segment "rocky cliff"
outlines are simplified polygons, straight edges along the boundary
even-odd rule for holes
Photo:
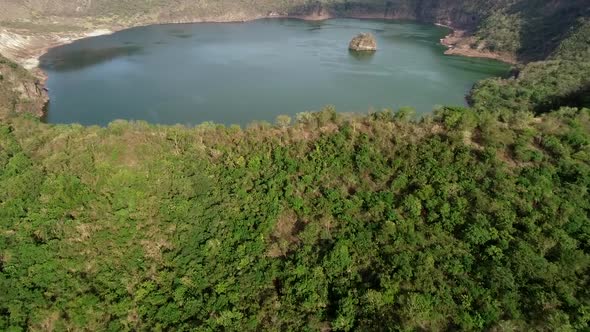
[[[42,116],[44,107],[48,101],[48,97],[44,88],[44,84],[41,73],[32,73],[26,70],[15,63],[0,55],[0,120],[13,113],[28,113],[37,116]]]

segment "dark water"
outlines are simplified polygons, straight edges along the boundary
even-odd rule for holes
[[[465,105],[464,96],[473,83],[483,78],[505,74],[509,69],[507,65],[495,61],[445,56],[439,41],[449,30],[434,26],[391,21],[340,19],[318,22],[273,19],[242,23],[165,25],[136,28],[110,35],[83,40],[52,50],[41,59],[41,66],[48,74],[48,86],[51,99],[47,121],[53,123],[106,124],[116,119],[132,119],[164,124],[196,124],[207,121],[229,124],[243,124],[256,120],[273,120],[278,115],[318,110],[331,103],[341,112],[364,112],[410,105],[420,113],[430,112],[436,105]],[[353,54],[347,50],[349,40],[359,32],[372,32],[378,40],[379,51],[370,57]]]

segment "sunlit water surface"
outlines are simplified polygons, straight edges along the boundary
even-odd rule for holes
[[[147,26],[123,31],[107,36],[91,38],[53,49],[41,59],[41,66],[49,76],[47,84],[51,100],[46,120],[51,123],[73,123],[105,125],[116,119],[141,120],[163,124],[196,124],[206,121],[228,124],[245,124],[255,120],[274,120],[277,115],[319,110],[326,105],[332,104],[341,112],[363,112],[410,105],[420,113],[430,112],[438,105],[464,105],[466,93],[477,80],[505,74],[509,69],[507,65],[489,60],[445,56],[439,41],[449,30],[441,27],[396,21],[337,19],[320,22],[272,19],[241,23],[219,23]],[[376,36],[380,50],[372,55],[351,54],[347,49],[349,40],[360,32],[371,32]]]

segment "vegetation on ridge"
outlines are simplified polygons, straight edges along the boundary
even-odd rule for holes
[[[245,129],[206,124],[194,128],[116,121],[105,128],[42,124],[17,112],[31,110],[35,95],[22,93],[36,84],[30,73],[0,56],[0,331],[58,331],[75,330],[110,331],[161,330],[246,331],[425,331],[464,330],[517,331],[585,331],[590,329],[590,128],[588,20],[579,20],[575,26],[564,26],[574,16],[569,10],[584,1],[550,2],[567,18],[557,30],[550,23],[531,26],[528,19],[511,26],[514,6],[491,17],[483,23],[498,49],[527,49],[513,39],[525,29],[550,32],[557,38],[543,45],[550,59],[525,65],[509,79],[491,79],[478,83],[470,95],[471,108],[445,107],[415,122],[409,109],[379,112],[363,117],[344,117],[330,107],[319,113],[299,113],[294,124],[289,116],[278,117],[276,126],[257,124]],[[477,10],[488,11],[503,2],[470,2],[453,18],[472,20]],[[542,13],[544,1],[511,1],[537,14]],[[64,10],[57,1],[52,10]],[[133,0],[118,4],[133,7]],[[86,4],[100,7],[98,0]],[[438,4],[460,3],[448,0]]]
[[[446,108],[418,123],[408,122],[406,113],[377,113],[361,119],[343,119],[331,110],[303,115],[295,126],[239,128],[205,125],[194,128],[153,126],[142,123],[115,122],[107,128],[72,126],[49,126],[18,118],[0,126],[0,321],[1,330],[190,330],[383,330],[512,329],[581,330],[588,328],[590,303],[590,230],[588,220],[590,205],[590,110],[563,109],[536,120],[523,114],[509,122],[499,121],[493,113],[475,113],[468,109]]]
[[[509,116],[515,112],[529,111],[535,114],[541,114],[555,109],[561,106],[584,107],[590,107],[590,20],[584,19],[578,21],[570,30],[551,55],[548,60],[529,63],[516,69],[514,77],[508,79],[496,78],[487,79],[477,83],[468,97],[470,104],[477,109],[483,110],[492,109],[496,112]]]

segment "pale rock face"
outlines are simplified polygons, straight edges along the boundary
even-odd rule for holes
[[[372,34],[368,33],[361,33],[352,39],[349,45],[349,49],[355,51],[369,52],[373,52],[377,50],[377,44],[375,38]]]

